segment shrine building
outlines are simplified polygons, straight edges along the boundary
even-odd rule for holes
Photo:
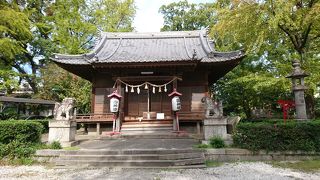
[[[103,32],[98,42],[90,53],[77,55],[55,54],[51,59],[60,67],[91,82],[92,86],[91,113],[82,115],[78,114],[76,118],[77,122],[90,124],[88,133],[106,131],[111,131],[114,114],[110,112],[108,95],[116,90],[121,96],[116,129],[121,132],[140,131],[171,131],[174,127],[174,118],[172,110],[171,99],[168,95],[175,89],[181,94],[181,108],[179,115],[180,129],[188,132],[201,134],[204,116],[204,105],[202,99],[208,96],[210,86],[239,64],[245,55],[242,51],[224,52],[217,52],[214,47],[214,42],[210,40],[205,30],[187,31],[163,32],[147,33],[127,32],[123,33]]]

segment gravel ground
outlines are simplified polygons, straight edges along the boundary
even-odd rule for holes
[[[141,169],[102,168],[96,169],[54,169],[43,166],[0,166],[0,179],[10,180],[11,179],[30,179],[34,180],[43,179],[61,179],[65,180],[70,179],[82,180],[87,179],[110,179],[119,180],[126,179],[135,180],[139,179],[162,180],[183,180],[196,179],[200,180],[213,179],[243,179],[248,180],[267,179],[265,180],[276,179],[282,180],[291,179],[297,179],[320,180],[320,172],[310,173],[299,172],[288,169],[275,168],[268,164],[261,162],[244,162],[242,163],[227,163],[221,166],[217,167],[202,169],[188,169],[184,170],[180,169],[161,170]]]

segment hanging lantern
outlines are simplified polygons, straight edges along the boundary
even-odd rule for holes
[[[148,89],[148,86],[146,82],[145,85],[144,89]]]
[[[137,93],[140,94],[140,87],[137,88]]]
[[[132,86],[131,88],[131,92],[133,93],[134,92],[134,88]]]
[[[154,86],[152,92],[155,93],[155,88]]]
[[[165,84],[164,91],[167,92],[167,88]]]
[[[128,92],[128,85],[126,85],[125,92]]]
[[[162,92],[161,87],[160,85],[159,88],[159,92]]]

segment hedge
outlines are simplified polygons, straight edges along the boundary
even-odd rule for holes
[[[233,135],[233,141],[235,147],[243,148],[255,151],[259,150],[274,151],[296,151],[300,150],[305,151],[320,151],[320,122],[318,119],[317,121],[301,122],[292,121],[285,124],[282,122],[278,122],[274,124],[264,122],[258,123],[240,123],[237,125],[235,133]]]
[[[0,121],[0,143],[3,144],[8,144],[13,141],[16,141],[20,143],[40,143],[41,141],[41,134],[43,130],[43,125],[37,122],[20,120],[19,121],[15,120],[7,120],[5,121]]]
[[[48,133],[49,131],[49,120],[45,120],[47,119],[43,120],[27,120],[33,122],[37,122],[41,124],[42,124],[43,127],[42,132],[43,133]]]

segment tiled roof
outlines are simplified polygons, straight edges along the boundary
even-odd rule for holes
[[[219,62],[238,59],[244,56],[243,51],[227,52],[224,53],[215,51],[213,41],[209,40],[204,29],[200,31],[180,31],[148,33],[138,33],[134,32],[124,33],[115,33],[103,32],[99,42],[91,53],[79,55],[69,55],[55,54],[52,59],[57,62],[63,64],[86,65],[104,63],[122,63],[157,62],[190,61],[197,61],[207,63]]]

